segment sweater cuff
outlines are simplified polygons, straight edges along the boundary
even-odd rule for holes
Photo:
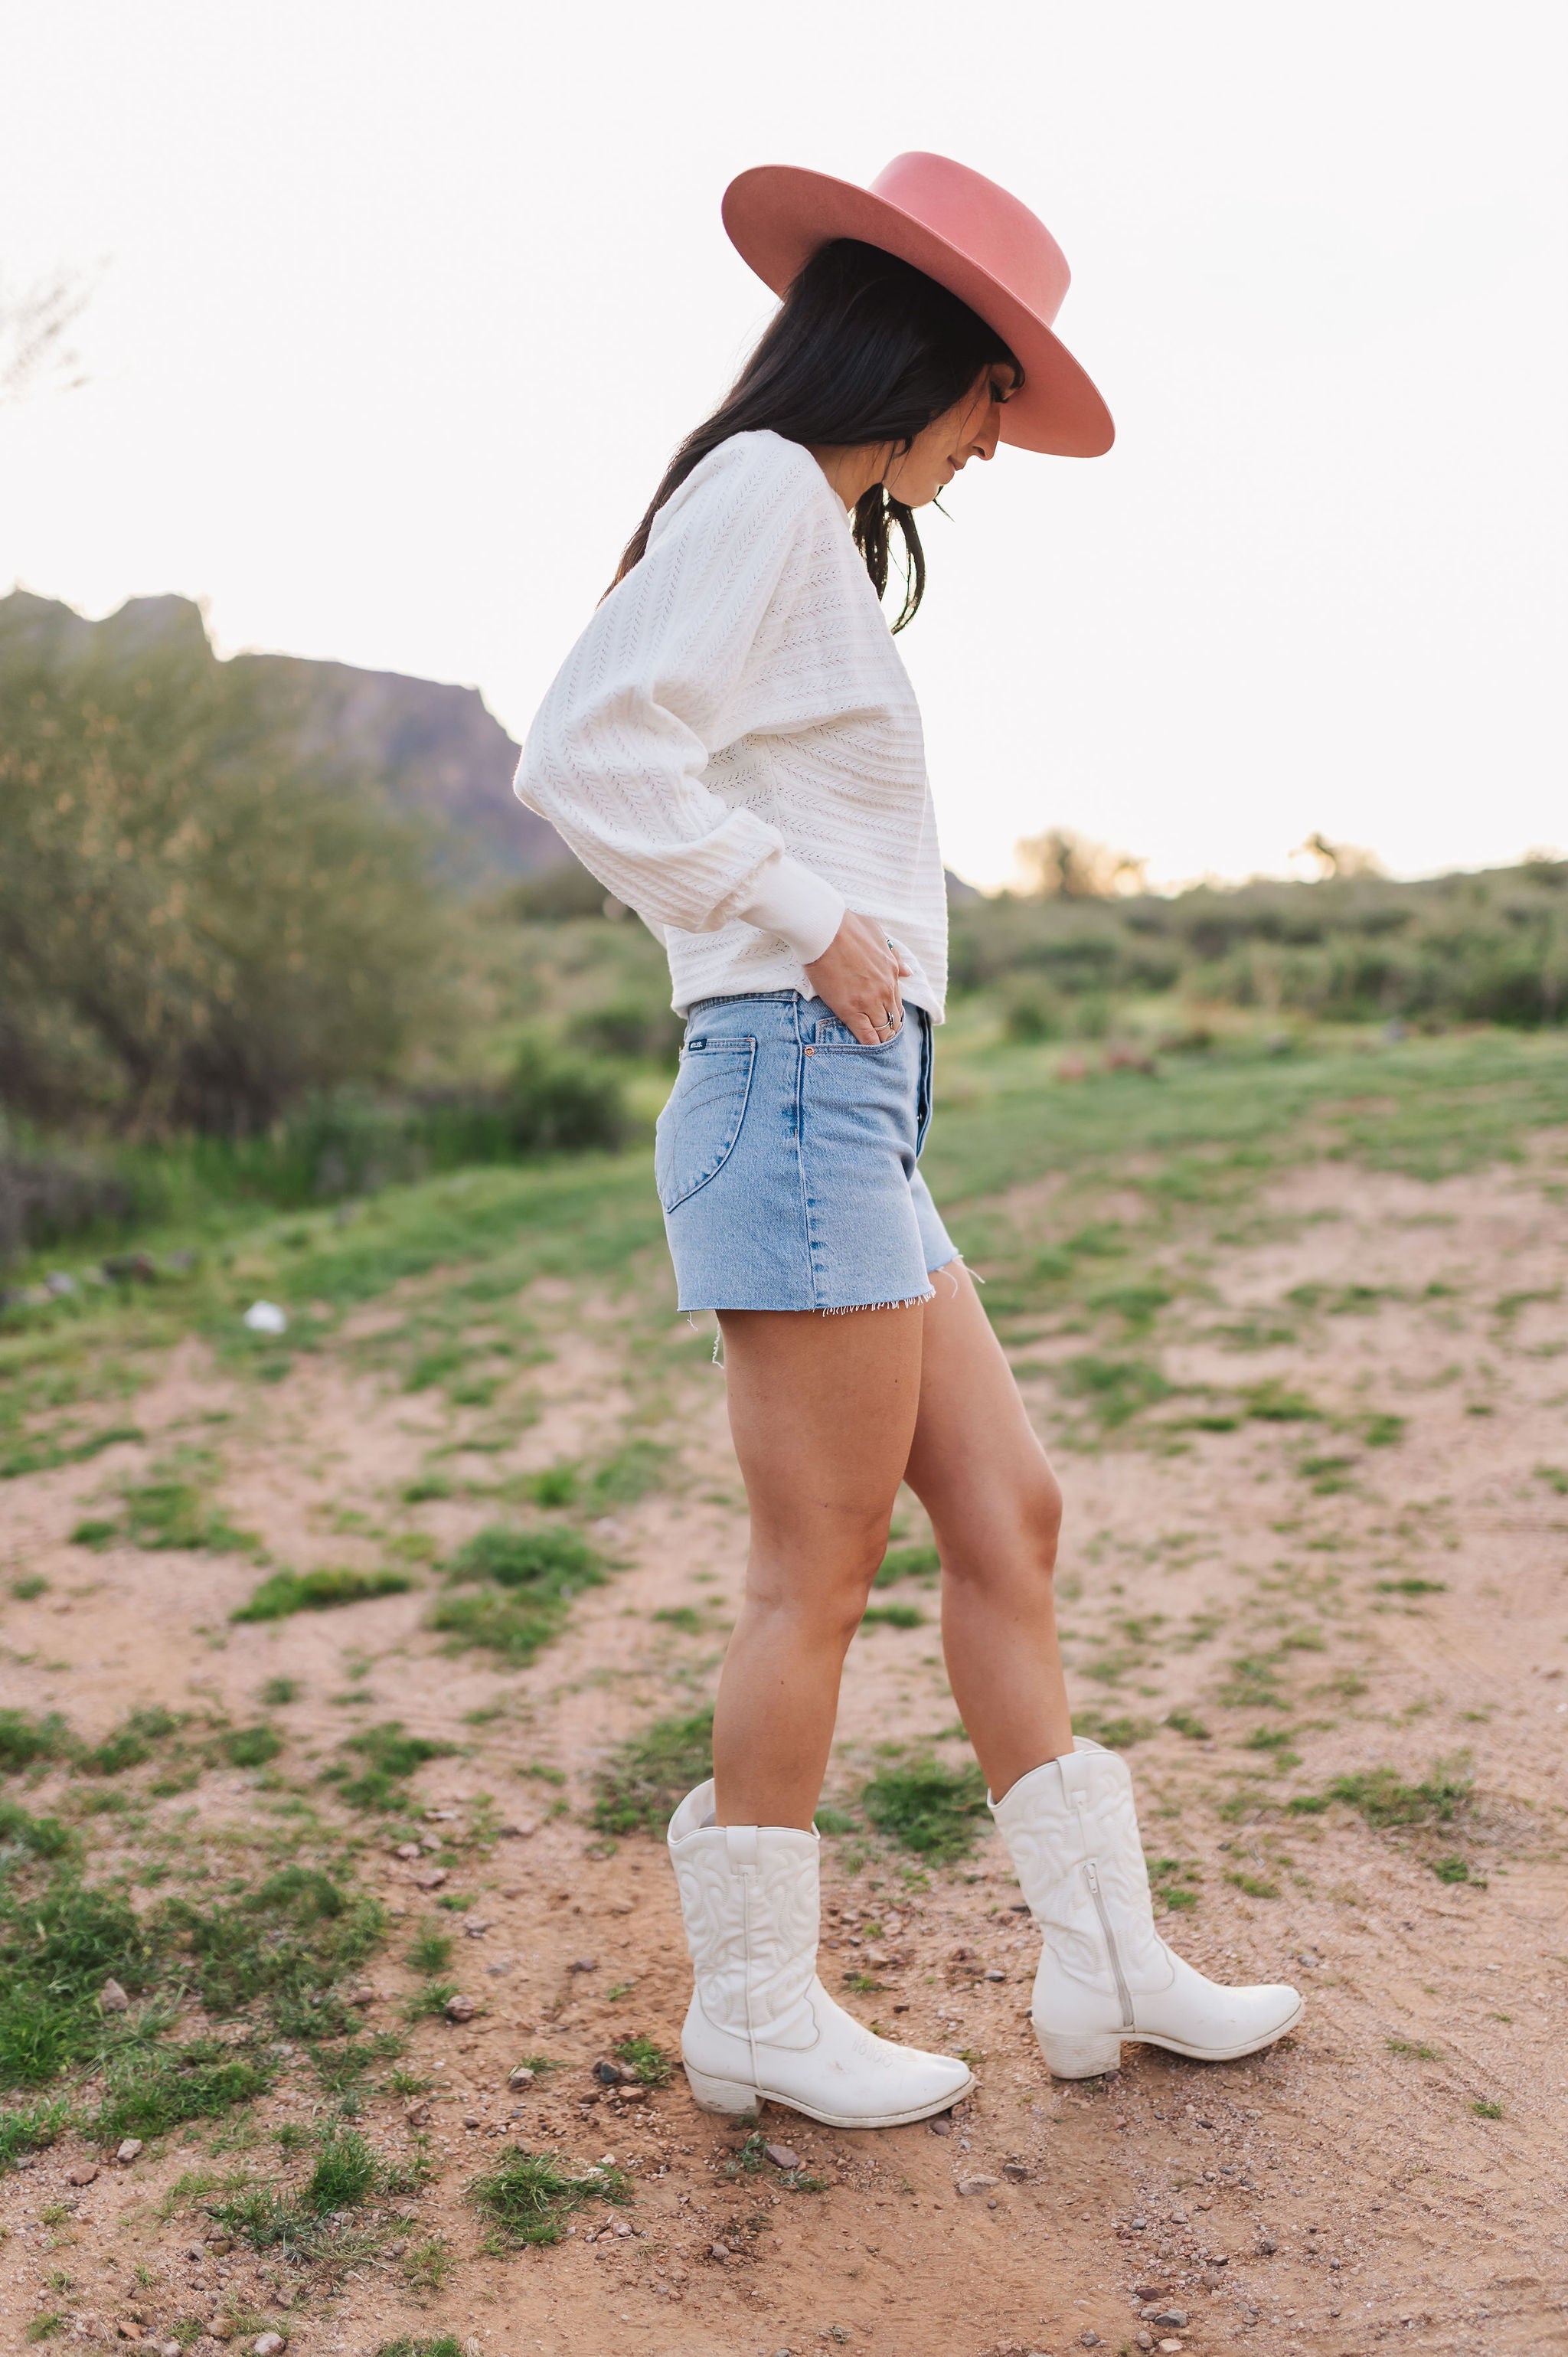
[[[787,853],[774,854],[758,871],[750,899],[735,912],[746,921],[784,939],[804,966],[823,955],[838,931],[847,906],[832,887]]]

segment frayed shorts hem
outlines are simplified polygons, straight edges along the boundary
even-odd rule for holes
[[[920,1292],[896,1299],[835,1304],[818,1304],[803,1306],[796,1302],[723,1302],[679,1303],[677,1315],[688,1316],[741,1310],[765,1310],[771,1313],[841,1317],[865,1310],[921,1307],[936,1297],[936,1287],[929,1284]],[[956,1252],[928,1272],[932,1276],[963,1265],[963,1255]]]

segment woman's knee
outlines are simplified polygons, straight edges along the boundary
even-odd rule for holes
[[[962,1584],[987,1587],[1019,1581],[1049,1586],[1054,1577],[1063,1510],[1062,1491],[1048,1466],[1043,1462],[1037,1472],[1031,1471],[1008,1496],[990,1500],[986,1514],[960,1530],[942,1534],[941,1554],[944,1574]]]
[[[801,1553],[794,1548],[755,1547],[747,1578],[748,1598],[768,1611],[785,1613],[807,1626],[813,1636],[839,1641],[845,1649],[857,1631],[886,1547],[888,1516],[881,1515],[853,1530],[839,1530],[827,1544],[820,1538]]]

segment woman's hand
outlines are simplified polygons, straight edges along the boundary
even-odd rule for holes
[[[903,1020],[901,980],[910,971],[888,942],[881,925],[865,915],[848,911],[826,952],[804,969],[813,989],[863,1045],[878,1045],[894,1037]]]

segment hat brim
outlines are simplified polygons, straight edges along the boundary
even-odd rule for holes
[[[1095,457],[1110,450],[1116,432],[1109,409],[1090,377],[1045,321],[969,256],[904,210],[854,183],[798,167],[777,166],[750,168],[729,185],[721,209],[726,232],[746,264],[780,296],[816,252],[832,240],[848,238],[869,243],[908,262],[956,295],[997,331],[1024,370],[1024,386],[1002,409],[1001,441],[1025,449],[1061,456]]]

